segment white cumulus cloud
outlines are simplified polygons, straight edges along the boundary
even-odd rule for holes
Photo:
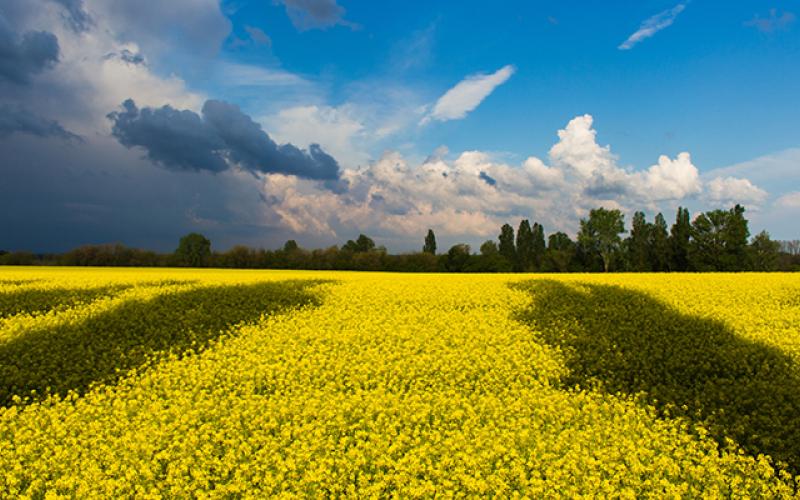
[[[638,209],[657,210],[674,210],[673,203],[712,201],[716,209],[723,203],[736,202],[749,204],[762,201],[765,193],[746,179],[721,177],[704,185],[689,153],[684,151],[673,158],[661,154],[656,163],[646,169],[633,170],[620,167],[610,147],[597,144],[592,115],[582,115],[571,120],[558,134],[558,141],[550,150],[548,163],[532,155],[517,165],[506,163],[483,151],[464,151],[451,160],[445,158],[448,150],[442,146],[420,163],[412,162],[397,152],[389,151],[378,160],[356,169],[344,168],[342,189],[332,190],[319,182],[273,175],[266,177],[263,184],[265,198],[271,200],[278,216],[286,226],[299,233],[346,237],[363,231],[385,241],[401,239],[407,241],[431,228],[446,241],[465,240],[471,243],[494,237],[501,224],[527,218],[544,224],[548,232],[561,230],[574,233],[580,218],[598,206],[620,209],[629,214]]]
[[[756,186],[749,180],[745,178],[727,177],[716,177],[707,183],[707,195],[708,199],[715,203],[738,203],[748,205],[758,205],[766,199],[767,195],[766,191]]]

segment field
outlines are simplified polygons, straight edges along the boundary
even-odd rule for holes
[[[0,471],[0,496],[136,497],[395,496],[529,496],[713,497],[728,496],[792,497],[798,494],[795,476],[800,474],[800,276],[787,274],[621,275],[432,275],[314,272],[0,268]]]

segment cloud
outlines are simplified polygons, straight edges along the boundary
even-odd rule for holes
[[[446,150],[437,151],[419,164],[411,163],[398,152],[387,152],[377,161],[359,169],[344,169],[341,176],[345,189],[334,192],[301,180],[267,175],[263,192],[284,225],[299,233],[337,237],[361,231],[387,240],[419,236],[430,226],[441,236],[477,243],[481,238],[492,237],[504,222],[521,218],[533,218],[552,230],[576,231],[580,217],[596,206],[619,208],[629,213],[637,209],[659,210],[663,202],[670,208],[673,203],[699,199],[705,190],[689,154],[684,152],[673,158],[661,155],[657,163],[644,170],[633,171],[620,167],[610,147],[598,145],[591,115],[582,115],[571,120],[558,134],[558,142],[550,149],[550,165],[535,157],[529,157],[518,166],[496,161],[491,155],[480,151],[465,151],[451,161],[445,160]],[[749,191],[734,183],[711,192],[708,198],[724,193],[719,199],[732,199],[744,193],[750,201],[759,188],[752,185]]]
[[[72,140],[81,141],[80,137],[66,130],[56,121],[46,119],[18,105],[0,104],[0,139],[15,133],[29,134],[40,137],[54,137],[66,140]]]
[[[325,29],[332,26],[339,25],[345,26],[354,29],[360,29],[359,25],[351,22],[344,19],[345,9],[337,4],[337,0],[277,0],[284,4],[287,13],[293,25],[300,31],[305,31],[313,29]]]
[[[552,162],[557,167],[572,171],[584,179],[589,178],[598,171],[610,170],[615,161],[615,157],[611,154],[609,146],[600,146],[596,141],[596,131],[592,128],[593,122],[593,117],[587,114],[571,119],[565,128],[558,131],[559,142],[550,149],[549,155]]]
[[[27,31],[20,38],[12,29],[4,17],[0,13],[0,78],[19,84],[27,83],[32,76],[47,68],[54,66],[59,61],[59,46],[57,37],[52,33],[45,31]]]
[[[333,180],[338,178],[339,166],[335,159],[323,151],[319,145],[311,144],[306,152],[290,144],[278,145],[263,131],[261,127],[235,105],[221,101],[209,100],[204,104],[201,116],[191,110],[178,110],[168,106],[138,109],[134,101],[129,99],[122,104],[122,111],[111,112],[108,117],[113,123],[112,134],[120,143],[129,148],[137,146],[144,148],[150,160],[168,169],[191,171],[206,171],[217,173],[229,169],[232,164],[254,173],[279,173],[320,180]]]
[[[64,18],[68,25],[76,32],[83,32],[89,30],[93,23],[91,16],[85,11],[83,0],[50,0],[53,2],[62,6],[66,12]]]
[[[239,86],[290,86],[294,87],[308,85],[310,84],[298,75],[279,69],[275,69],[252,65],[232,63],[225,63],[221,68],[221,70],[230,85]]]
[[[664,155],[660,156],[657,164],[650,167],[645,173],[641,174],[641,189],[654,201],[683,199],[700,193],[702,189],[698,169],[692,164],[690,153],[682,152],[673,160]]]
[[[744,178],[728,177],[716,177],[707,183],[707,196],[709,200],[715,203],[733,204],[738,203],[748,205],[759,205],[766,199],[767,193],[763,190],[755,185],[749,180]]]
[[[263,45],[270,47],[272,46],[272,40],[264,31],[257,27],[247,26],[247,24],[244,28],[252,40],[258,44]]]
[[[367,163],[370,157],[365,151],[364,141],[367,140],[368,131],[362,121],[361,113],[353,106],[345,105],[338,107],[312,105],[310,106],[297,106],[284,109],[272,116],[265,118],[264,122],[269,128],[273,136],[283,142],[289,142],[303,146],[318,143],[346,166],[353,167]]]
[[[432,120],[443,121],[461,119],[474,109],[500,85],[506,82],[515,73],[515,68],[511,65],[507,65],[490,74],[477,74],[469,76],[457,84],[440,97],[434,106],[432,111],[421,120],[420,124],[424,125]]]
[[[639,29],[629,36],[623,43],[617,47],[621,50],[628,50],[640,42],[655,35],[658,32],[672,25],[677,17],[686,7],[687,3],[681,3],[672,8],[661,12],[647,19],[640,25]]]
[[[776,200],[775,205],[780,208],[793,209],[800,209],[800,191],[794,191],[786,194],[780,197]]]
[[[764,33],[773,33],[773,32],[787,29],[796,19],[795,13],[784,11],[779,15],[777,13],[777,9],[772,8],[769,13],[769,17],[765,18],[761,18],[759,15],[755,15],[753,19],[745,23],[745,26],[755,27],[755,28]]]

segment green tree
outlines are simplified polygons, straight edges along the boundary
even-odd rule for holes
[[[748,268],[748,239],[749,235],[748,222],[744,215],[745,209],[739,204],[729,210],[715,210],[704,213],[697,217],[692,225],[692,230],[689,251],[689,258],[691,267],[699,271],[741,271]]]
[[[604,271],[608,272],[615,257],[620,250],[621,240],[620,234],[625,233],[624,222],[624,216],[618,208],[610,210],[603,208],[590,210],[589,218],[580,220],[580,230],[578,236],[579,243],[587,250],[599,254],[602,259]]]
[[[670,255],[669,270],[677,272],[683,272],[689,270],[689,249],[692,230],[689,211],[685,208],[679,207],[677,211],[676,220],[671,228],[669,237]]]
[[[179,265],[191,267],[201,267],[206,266],[211,255],[211,241],[199,233],[189,233],[180,239],[178,247],[174,253]]]
[[[533,234],[532,229],[528,220],[524,219],[520,223],[516,236],[516,255],[515,270],[523,272],[530,270],[533,262]]]
[[[497,244],[492,240],[487,240],[481,244],[480,249],[480,254],[483,256],[492,256],[499,255],[499,250]]]
[[[546,249],[545,235],[543,226],[537,222],[533,226],[532,230],[533,244],[533,266],[538,271],[542,270],[544,265],[544,260]]]
[[[549,235],[548,243],[548,247],[546,251],[546,259],[547,267],[555,271],[561,272],[565,272],[569,271],[571,263],[576,252],[576,245],[566,233],[560,232]]]
[[[729,210],[727,222],[725,226],[724,236],[725,244],[725,270],[734,271],[745,271],[748,267],[748,241],[750,234],[747,220],[744,216],[745,208],[738,204]]]
[[[626,240],[627,259],[630,270],[640,272],[651,271],[652,267],[650,257],[650,250],[652,226],[646,220],[645,213],[638,211],[634,213],[630,235]]]
[[[363,253],[373,251],[376,247],[374,241],[370,238],[363,234],[360,234],[356,240],[349,240],[343,245],[342,250],[354,253]]]
[[[508,224],[504,224],[501,229],[501,232],[499,236],[499,252],[512,266],[516,261],[516,251],[514,239],[514,232],[513,227]]]
[[[719,271],[724,270],[725,239],[724,234],[728,216],[728,212],[721,210],[714,210],[699,214],[693,222],[689,250],[689,262],[692,269],[699,271]]]
[[[428,254],[435,255],[437,247],[435,235],[432,229],[429,229],[424,242],[423,252]]]
[[[651,270],[659,272],[664,272],[669,270],[670,249],[670,245],[666,220],[660,212],[655,216],[654,223],[650,226],[649,251],[649,258]]]
[[[774,271],[778,269],[780,253],[780,242],[771,240],[769,233],[764,230],[754,237],[749,247],[750,268],[755,271]]]
[[[462,272],[467,269],[470,259],[470,246],[462,243],[454,245],[450,248],[446,256],[445,263],[445,270],[452,272]]]
[[[293,253],[299,250],[299,246],[297,242],[295,240],[291,239],[292,240],[287,240],[283,247],[283,251],[287,253]]]

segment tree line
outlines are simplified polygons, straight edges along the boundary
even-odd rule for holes
[[[642,211],[634,213],[630,230],[626,231],[624,216],[620,210],[600,208],[594,209],[582,220],[575,240],[562,231],[546,235],[543,225],[523,219],[515,230],[508,222],[500,228],[497,240],[486,240],[475,254],[466,243],[460,243],[439,254],[434,230],[429,229],[420,252],[391,254],[364,233],[340,246],[310,250],[301,248],[293,239],[277,250],[255,249],[240,245],[223,252],[212,251],[210,241],[201,234],[191,233],[181,238],[176,251],[166,254],[131,248],[118,244],[86,245],[61,254],[34,255],[28,252],[0,252],[0,265],[140,266],[151,267],[206,267],[229,268],[386,271],[407,272],[625,272],[800,271],[800,241],[775,241],[764,231],[751,238],[744,207],[737,205],[729,209],[703,212],[692,220],[688,209],[678,208],[674,222],[670,227],[660,212],[650,223]]]

